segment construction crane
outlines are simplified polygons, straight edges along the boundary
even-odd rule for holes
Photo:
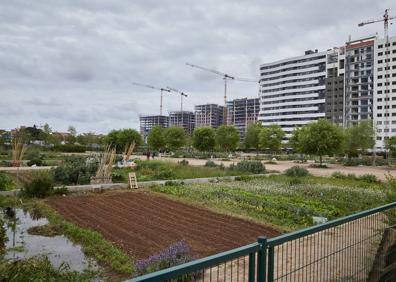
[[[390,52],[389,47],[390,47],[389,40],[388,29],[390,20],[396,19],[396,16],[390,17],[388,13],[390,9],[386,9],[385,11],[382,19],[372,20],[367,21],[359,23],[358,26],[361,27],[366,25],[375,23],[379,22],[383,22],[384,24],[384,29],[385,51],[385,84],[384,82],[385,88],[385,97],[384,102],[385,100],[385,107],[384,105],[385,110],[384,117],[385,115],[384,127],[385,139],[387,139],[389,131],[389,83],[390,85],[389,76],[389,71],[390,67],[389,62],[390,61],[389,56]]]
[[[163,92],[170,92],[172,91],[166,88],[157,87],[150,85],[143,84],[139,83],[133,82],[133,85],[144,87],[156,90],[160,90],[161,95],[160,96],[160,113],[161,117],[163,113]]]
[[[216,70],[196,65],[188,63],[186,63],[186,65],[203,70],[209,72],[213,73],[222,77],[224,81],[224,119],[226,124],[227,122],[227,81],[229,80],[233,80],[245,82],[250,82],[259,83],[259,81],[257,80],[236,77]]]
[[[180,109],[181,113],[181,126],[183,126],[184,119],[183,116],[184,118],[183,107],[183,97],[186,97],[187,99],[188,95],[187,94],[181,91],[171,87],[167,86],[167,89],[173,92],[180,94],[181,104],[179,105],[181,105]]]

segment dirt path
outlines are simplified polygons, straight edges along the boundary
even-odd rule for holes
[[[105,238],[115,243],[130,255],[137,258],[145,258],[158,252],[179,240],[186,240],[191,247],[194,254],[200,257],[217,253],[248,244],[256,241],[258,236],[264,235],[268,237],[277,236],[279,232],[270,227],[244,220],[220,214],[201,208],[189,205],[147,192],[118,192],[101,195],[85,196],[72,196],[64,198],[56,198],[49,200],[49,204],[59,212],[67,219],[83,227],[87,227],[102,233]]]

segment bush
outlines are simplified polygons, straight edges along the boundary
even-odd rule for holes
[[[171,169],[164,169],[162,170],[157,170],[154,175],[155,179],[168,179],[175,178],[176,176],[175,172]]]
[[[43,164],[43,157],[41,153],[37,151],[31,151],[26,154],[26,158],[29,160],[27,164],[29,166],[35,165],[38,166],[42,166]]]
[[[378,183],[378,180],[376,176],[372,174],[364,174],[360,176],[359,175],[358,179],[364,181],[368,183]]]
[[[123,182],[124,180],[124,176],[121,172],[117,170],[113,170],[112,175],[112,180],[114,183],[119,182]]]
[[[238,162],[235,166],[233,165],[229,167],[232,169],[237,170],[243,172],[249,172],[254,174],[258,174],[265,173],[265,166],[259,161],[240,161],[242,162]]]
[[[304,167],[298,166],[293,166],[286,170],[284,174],[287,176],[292,177],[304,177],[309,175],[309,174],[308,170]]]
[[[91,158],[71,156],[72,157],[66,157],[63,163],[57,167],[53,170],[54,178],[55,182],[65,185],[85,184],[89,184],[91,176],[95,175],[97,168],[97,161]]]
[[[210,160],[208,160],[205,164],[204,166],[207,167],[217,167],[216,163],[214,161]]]
[[[378,183],[379,181],[377,177],[375,175],[371,174],[364,174],[360,176],[357,176],[354,174],[353,173],[345,174],[341,172],[334,172],[332,175],[333,178],[343,179],[360,180],[369,183]]]
[[[38,172],[35,172],[32,174],[33,178],[31,182],[25,184],[21,192],[23,196],[28,197],[32,197],[43,198],[54,194],[54,186],[53,179],[51,173],[42,171]]]
[[[187,160],[184,160],[177,162],[181,165],[185,166],[189,165],[189,162]]]
[[[63,145],[55,145],[53,148],[54,151],[63,152],[69,152],[82,153],[86,151],[86,147],[81,145],[73,144],[65,144]]]
[[[10,177],[5,174],[2,172],[0,172],[0,191],[11,190],[15,188],[15,184]]]

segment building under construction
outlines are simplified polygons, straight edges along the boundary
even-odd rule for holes
[[[141,115],[140,117],[139,115],[140,123],[140,131],[141,135],[143,138],[145,143],[147,143],[147,138],[149,133],[152,128],[156,126],[160,126],[165,128],[169,127],[169,118],[168,116],[158,115]]]
[[[237,99],[227,102],[227,125],[234,125],[238,129],[240,136],[241,141],[244,140],[248,124],[258,121],[257,120],[260,108],[259,98],[243,98],[241,99]]]
[[[205,126],[209,127],[216,128],[223,124],[225,122],[223,121],[224,115],[224,107],[216,104],[207,104],[203,105],[196,105],[195,108],[195,127],[205,127]]]
[[[182,127],[184,128],[186,133],[191,137],[195,126],[195,116],[193,112],[189,111],[173,111],[169,113],[169,125],[170,127],[175,126]]]

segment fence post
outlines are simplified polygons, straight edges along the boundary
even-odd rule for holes
[[[267,238],[262,236],[258,238],[258,242],[260,245],[260,250],[258,251],[257,258],[257,281],[260,282],[265,282],[266,280],[266,264],[267,256]]]

